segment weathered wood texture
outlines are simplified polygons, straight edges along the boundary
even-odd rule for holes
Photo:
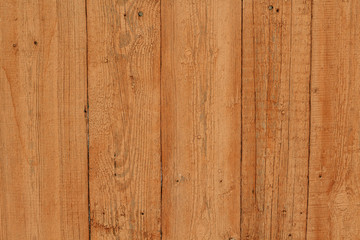
[[[162,75],[161,79],[162,93],[162,122],[161,126],[162,134],[163,185],[162,206],[162,221],[163,239],[240,239],[240,167],[241,145],[241,0],[201,1],[179,0],[181,1],[162,1]]]
[[[89,105],[90,163],[89,167],[90,173],[90,214],[92,239],[160,239],[161,209],[160,109],[160,1],[156,0],[135,1],[95,0],[88,2],[88,37]]]
[[[354,240],[360,237],[360,124],[360,59],[360,2],[356,0],[61,0],[0,0],[0,240],[37,239],[106,239],[111,240],[162,239],[261,240],[265,239]]]
[[[360,178],[360,127],[359,123],[360,99],[360,83],[359,79],[360,59],[360,2],[355,0],[345,0],[341,1],[335,0],[313,0],[313,15],[311,99],[311,139],[309,205],[308,228],[308,239],[359,239],[360,233],[360,188],[359,184]]]
[[[241,221],[242,239],[304,239],[306,234],[307,199],[308,183],[309,103],[310,58],[311,34],[311,1],[298,0],[288,1],[260,1],[243,0],[243,25],[242,122],[243,126],[242,135],[242,207]]]
[[[87,162],[86,117],[83,110],[86,105],[86,26],[85,1],[59,0],[1,0],[0,5],[0,57],[1,61],[0,78],[0,220],[0,239],[5,240],[32,239],[88,239]]]

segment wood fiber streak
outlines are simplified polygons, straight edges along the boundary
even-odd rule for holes
[[[87,166],[86,121],[84,110],[86,103],[86,30],[85,1],[57,0],[1,0],[0,5],[0,123],[0,239],[7,240],[30,239],[88,239]]]
[[[149,239],[160,239],[161,189],[160,128],[160,0],[94,0],[88,2],[88,49],[89,89],[89,119],[90,159],[89,163],[91,239],[114,239],[118,240]]]
[[[360,233],[360,207],[359,203],[360,195],[360,147],[360,127],[359,123],[360,99],[360,84],[359,80],[360,58],[360,33],[359,29],[360,19],[360,2],[355,0],[315,0],[313,1],[312,62],[311,107],[311,143],[308,230],[307,239],[359,239]]]
[[[309,96],[311,29],[311,0],[275,1],[259,1],[243,0],[243,11],[242,100],[242,180],[241,239],[305,239],[306,233],[306,223],[308,180],[309,108]]]
[[[180,1],[162,1],[161,11],[162,15],[162,73],[161,82],[162,94],[161,103],[162,107],[161,112],[163,176],[162,207],[162,239],[240,239],[240,178],[241,144],[241,0],[205,1],[178,0]]]

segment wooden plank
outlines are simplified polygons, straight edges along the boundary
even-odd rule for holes
[[[90,160],[90,199],[91,235],[92,239],[160,239],[161,185],[160,132],[160,0],[130,0],[126,1],[104,0],[88,1],[88,22],[89,104]]]
[[[0,76],[0,190],[0,239],[88,239],[88,219],[86,117],[84,113],[86,102],[86,22],[84,1],[26,0],[1,0],[0,5],[0,57],[1,61]]]
[[[244,0],[243,5],[243,38],[242,117],[243,121],[242,134],[242,203],[241,226],[242,234],[241,239],[304,239],[306,234],[306,222],[308,179],[309,105],[310,49],[311,1],[296,0],[292,1],[263,1],[256,1]]]
[[[163,239],[240,239],[240,168],[241,146],[241,0],[205,1],[178,0],[180,1],[162,1],[162,76],[161,81],[162,91],[162,150],[163,168],[162,221]]]
[[[360,84],[359,80],[360,56],[359,30],[360,18],[360,2],[355,0],[346,0],[342,1],[332,0],[313,0],[313,19],[312,44],[313,48],[312,63],[311,104],[311,138],[310,179],[308,239],[358,239],[360,234],[360,207],[359,203],[360,197],[359,178],[360,168],[359,162],[360,150],[359,146],[360,140],[359,112],[360,108]]]

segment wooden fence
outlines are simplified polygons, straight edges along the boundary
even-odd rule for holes
[[[106,239],[111,240],[159,239],[200,240],[281,239],[352,240],[360,238],[360,2],[356,0],[0,0],[0,240]]]

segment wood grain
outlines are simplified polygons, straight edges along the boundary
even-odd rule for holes
[[[360,167],[359,162],[360,150],[359,146],[360,140],[359,124],[360,96],[359,68],[360,66],[359,45],[360,1],[350,0],[339,1],[335,0],[329,0],[323,1],[313,0],[313,41],[311,100],[311,147],[310,170],[309,217],[307,239],[358,239],[360,234],[360,224],[359,220],[360,210],[359,200],[360,196],[359,178]]]
[[[241,239],[305,239],[306,233],[306,223],[308,180],[309,103],[310,53],[311,1],[296,0],[292,1],[272,1],[270,5],[268,1],[245,1],[243,3],[243,29],[242,120],[242,180]]]
[[[0,78],[0,219],[0,239],[8,240],[29,239],[88,239],[87,169],[86,120],[84,109],[86,105],[86,31],[85,5],[83,1],[57,0],[1,0],[0,5],[0,57],[1,61]]]
[[[163,173],[162,220],[163,239],[240,239],[240,174],[241,140],[241,0],[205,1],[178,0],[180,1],[162,1],[162,75],[161,80],[162,96],[161,101],[162,109],[161,116]]]
[[[359,79],[360,59],[360,2],[356,0],[68,0],[1,0],[0,8],[0,240],[37,239],[104,239],[113,240],[162,239],[266,240],[294,239],[321,240],[360,239],[360,176],[360,84]]]
[[[88,1],[88,34],[89,102],[90,169],[90,201],[91,239],[160,239],[161,185],[160,132],[160,0],[129,0],[125,1],[105,0]]]

